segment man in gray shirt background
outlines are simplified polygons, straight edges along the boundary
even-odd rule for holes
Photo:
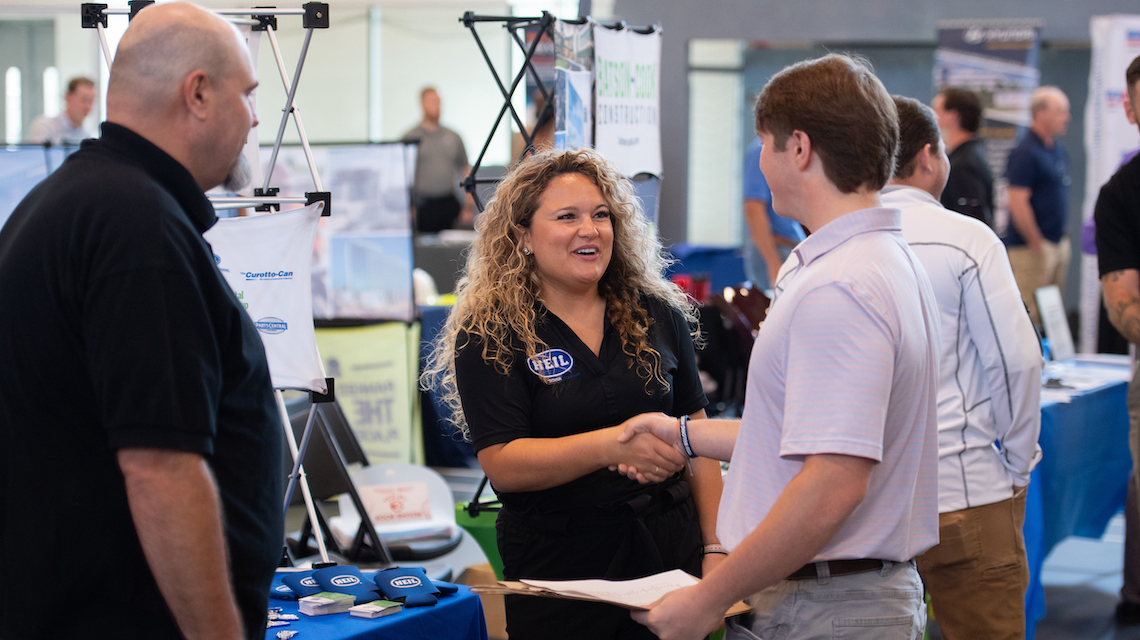
[[[455,131],[440,125],[441,103],[437,90],[428,86],[421,93],[421,105],[423,112],[421,123],[403,136],[403,141],[418,143],[418,148],[413,188],[416,225],[416,230],[423,233],[433,233],[454,227],[457,221],[469,226],[474,219],[470,198],[456,195],[459,182],[469,169],[466,151],[461,138]]]

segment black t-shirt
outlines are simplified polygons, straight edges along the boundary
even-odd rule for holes
[[[944,207],[980,220],[988,225],[992,223],[993,199],[993,181],[992,174],[984,155],[984,146],[981,140],[974,139],[962,143],[948,155],[951,169],[940,199]]]
[[[122,638],[181,638],[147,565],[130,514],[115,450],[147,446],[202,454],[214,474],[222,504],[233,582],[249,637],[263,638],[269,586],[282,549],[283,444],[264,351],[255,327],[218,270],[202,233],[217,221],[212,207],[185,167],[146,140],[122,126],[107,123],[101,139],[86,141],[62,166],[27,195],[0,232],[0,435],[0,552],[5,560],[0,587],[0,638],[111,636]]]
[[[1094,210],[1098,264],[1100,276],[1124,269],[1140,269],[1140,156],[1139,154],[1117,171],[1101,189]]]
[[[548,348],[528,361],[520,343],[516,343],[510,375],[504,376],[482,359],[482,340],[460,334],[455,376],[476,451],[520,438],[555,438],[610,427],[643,412],[661,412],[675,416],[693,414],[708,405],[700,381],[688,324],[679,312],[655,300],[642,299],[651,320],[649,331],[651,343],[661,356],[661,370],[669,384],[668,390],[638,374],[633,358],[623,351],[620,334],[606,321],[604,337],[597,357],[562,320],[539,305],[536,333]],[[622,503],[645,488],[637,483],[605,468],[559,486],[535,492],[497,493],[505,506],[521,513],[546,513],[582,507],[608,507]]]

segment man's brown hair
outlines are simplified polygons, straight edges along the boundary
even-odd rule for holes
[[[843,54],[831,54],[818,59],[804,61],[786,68],[772,77],[755,102],[755,130],[772,135],[777,150],[784,151],[788,137],[796,130],[807,134],[813,150],[820,155],[826,177],[843,193],[853,193],[863,187],[877,192],[892,177],[898,138],[898,117],[893,101],[865,59]]]
[[[966,89],[954,87],[943,88],[939,93],[943,98],[942,110],[953,111],[958,114],[959,125],[966,131],[975,135],[979,129],[983,110],[978,95],[974,92]]]
[[[67,94],[73,94],[78,90],[79,86],[88,86],[94,88],[95,84],[91,79],[83,76],[76,76],[70,80],[67,86]]]
[[[917,166],[917,154],[928,144],[936,151],[940,143],[940,134],[936,115],[933,110],[915,100],[905,97],[896,95],[892,97],[898,113],[899,129],[899,143],[896,158],[895,179],[906,179],[912,176]]]
[[[1126,71],[1126,83],[1129,100],[1134,103],[1136,102],[1136,85],[1140,80],[1140,56],[1137,56],[1130,64]]]

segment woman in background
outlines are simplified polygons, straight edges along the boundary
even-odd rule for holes
[[[657,237],[637,205],[631,185],[593,151],[544,152],[524,160],[505,177],[485,211],[476,217],[477,236],[457,291],[458,301],[431,354],[423,383],[440,389],[458,428],[473,441],[480,462],[503,505],[496,524],[505,579],[629,579],[677,568],[698,576],[725,557],[714,533],[721,490],[720,468],[715,461],[693,459],[691,472],[681,454],[654,438],[639,436],[624,444],[617,443],[621,422],[646,410],[702,418],[707,403],[698,375],[692,336],[696,313],[681,290],[663,278],[665,262]],[[506,600],[507,630],[512,640],[535,638],[654,638],[621,608],[604,604],[509,595]],[[611,470],[621,463],[647,472],[644,486]]]

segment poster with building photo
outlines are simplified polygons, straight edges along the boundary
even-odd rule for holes
[[[558,149],[588,148],[593,146],[593,93],[592,89],[594,56],[593,37],[593,23],[588,21],[580,24],[558,20],[554,23],[555,63],[555,114],[554,147]]]
[[[631,177],[643,172],[661,177],[662,169],[659,108],[661,33],[659,29],[647,35],[628,29],[615,30],[596,25],[594,31],[595,148],[618,167],[623,174]]]
[[[332,215],[321,220],[315,245],[312,276],[314,317],[320,319],[381,319],[411,321],[415,313],[412,291],[413,254],[410,215],[408,154],[403,143],[315,146],[312,151],[323,188],[332,194]],[[280,195],[301,196],[316,189],[303,150],[299,147],[282,147],[270,184],[281,189]],[[262,158],[268,159],[272,149],[262,149]]]
[[[995,203],[994,228],[1000,233],[1008,223],[1008,182],[1004,176],[1008,155],[1016,145],[1020,132],[1030,124],[1029,96],[1039,84],[1038,60],[1040,45],[1041,20],[959,20],[939,22],[938,47],[935,52],[933,77],[935,92],[944,87],[958,87],[972,90],[979,94],[984,111],[979,136],[984,140],[986,156],[994,178]]]

